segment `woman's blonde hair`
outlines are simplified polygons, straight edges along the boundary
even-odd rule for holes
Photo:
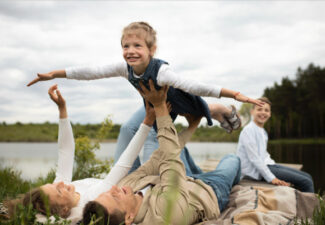
[[[131,34],[134,34],[138,36],[144,37],[146,43],[148,48],[150,49],[154,46],[156,46],[156,32],[148,23],[144,22],[133,22],[124,28],[122,32],[121,43],[122,45],[122,42],[123,38]]]

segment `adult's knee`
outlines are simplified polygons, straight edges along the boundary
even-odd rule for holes
[[[240,166],[240,159],[237,155],[233,154],[228,154],[225,156],[228,160],[232,160],[235,164],[239,164]]]

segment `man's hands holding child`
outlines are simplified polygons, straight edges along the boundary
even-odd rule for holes
[[[144,86],[142,82],[139,83],[141,89],[138,89],[139,92],[144,99],[149,102],[155,107],[160,106],[158,105],[164,104],[166,103],[167,97],[168,86],[163,86],[160,90],[156,90],[154,86],[153,82],[150,78],[149,83],[149,89],[148,89]]]
[[[166,103],[167,97],[168,86],[163,86],[160,90],[156,90],[155,88],[152,80],[149,80],[149,89],[147,89],[140,81],[140,87],[138,90],[142,97],[147,101],[151,103],[154,107],[156,117],[159,117],[168,115],[169,113]]]

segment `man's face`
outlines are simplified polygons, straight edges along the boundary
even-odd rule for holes
[[[109,213],[113,213],[116,209],[120,211],[127,216],[134,213],[137,207],[138,203],[142,198],[143,197],[138,194],[134,194],[133,190],[129,187],[124,187],[120,188],[116,186],[114,186],[108,191],[103,193],[96,198],[95,201],[99,203],[106,208]]]
[[[265,103],[262,107],[254,105],[256,106],[251,110],[251,114],[253,117],[254,122],[258,125],[258,126],[263,127],[264,125],[270,117],[271,115],[271,109],[269,104]]]

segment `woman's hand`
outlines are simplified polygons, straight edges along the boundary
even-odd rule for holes
[[[57,83],[49,88],[48,93],[53,102],[58,106],[60,115],[60,118],[67,118],[67,114],[66,105],[65,99],[62,96],[60,92],[57,88]]]

